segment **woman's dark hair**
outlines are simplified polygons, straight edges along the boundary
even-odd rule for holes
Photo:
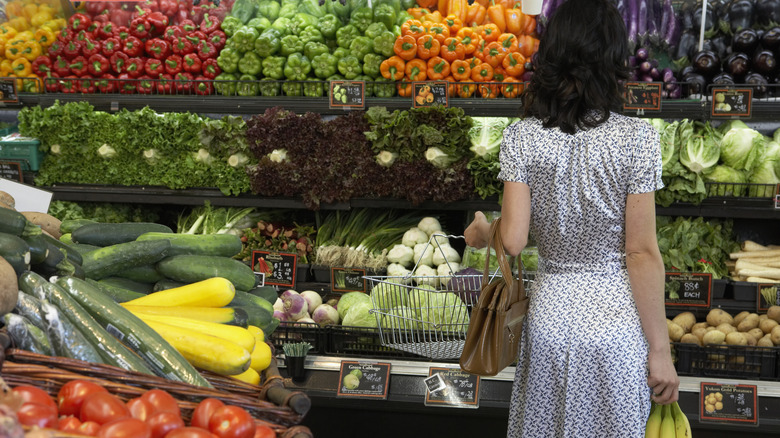
[[[535,69],[523,98],[523,111],[525,116],[533,116],[541,120],[545,127],[558,127],[564,132],[572,134],[578,129],[585,129],[597,126],[608,120],[610,111],[621,110],[623,101],[622,81],[629,77],[627,62],[629,54],[626,28],[621,16],[609,0],[568,0],[554,12],[541,40],[535,61]]]

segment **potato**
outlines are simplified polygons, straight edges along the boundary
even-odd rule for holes
[[[776,321],[780,324],[780,306],[776,305],[774,305],[769,307],[767,311],[767,317]]]
[[[758,340],[756,345],[760,347],[774,347],[774,343],[773,342],[770,334],[767,334],[760,339]]]
[[[679,314],[675,316],[671,321],[683,328],[686,333],[690,332],[694,324],[696,324],[696,318],[694,314],[690,311],[686,311]]]
[[[775,326],[770,333],[771,339],[774,345],[780,345],[780,326]]]
[[[765,320],[760,322],[758,328],[764,332],[762,333],[770,333],[774,327],[780,325],[778,322],[772,319],[766,318]]]
[[[758,327],[759,323],[759,316],[756,314],[750,314],[740,322],[738,326],[737,325],[737,330],[741,332],[745,332],[757,327]]]
[[[698,327],[692,331],[692,334],[696,336],[699,339],[700,343],[703,337],[707,332],[708,331],[706,327]]]
[[[747,345],[750,346],[756,346],[758,339],[757,339],[753,336],[748,333],[750,332],[746,333],[743,333],[743,334],[747,340]]]
[[[725,343],[726,334],[719,330],[712,330],[704,335],[702,341],[703,345],[719,345]]]
[[[728,361],[731,364],[744,364],[745,362],[745,356],[731,356]],[[721,408],[719,409],[722,409],[722,402],[717,402],[721,404]],[[716,405],[717,408],[717,403]]]
[[[701,345],[701,339],[695,335],[691,333],[685,333],[681,338],[679,342],[692,344]]]
[[[706,322],[698,322],[691,327],[691,332],[692,332],[698,328],[704,328],[708,327],[708,323]]]
[[[754,337],[754,338],[759,339],[764,336],[765,333],[759,328],[755,328],[745,333],[748,333]]]
[[[25,211],[27,212],[21,212],[29,221],[41,227],[45,231],[56,239],[60,239],[61,233],[60,228],[61,224],[60,220],[52,216],[45,213]]]
[[[737,330],[734,326],[729,323],[724,322],[716,327],[716,330],[718,330],[726,334],[737,331]]]
[[[680,341],[680,340],[685,333],[684,329],[675,323],[671,321],[667,320],[668,335],[671,341],[676,342]]]
[[[711,309],[706,318],[707,323],[712,326],[718,326],[723,323],[733,324],[733,318],[730,314],[719,308]]]
[[[727,334],[725,338],[726,344],[731,345],[747,345],[747,337],[743,333],[735,331]]]
[[[734,316],[734,324],[739,325],[739,323],[743,321],[750,313],[749,311],[743,311]]]
[[[759,314],[759,322],[760,322],[768,318],[769,317],[765,314],[761,314],[760,316]]]
[[[5,258],[0,257],[0,316],[4,315],[12,311],[16,305],[19,291],[18,278],[14,268],[7,262]]]
[[[5,208],[14,209],[15,207],[15,200],[13,196],[8,193],[4,191],[0,191],[0,204],[4,204]]]

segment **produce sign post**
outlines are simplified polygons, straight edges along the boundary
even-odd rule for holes
[[[354,109],[363,109],[365,105],[365,81],[330,81],[329,104],[331,109],[335,108]]]
[[[23,175],[22,173],[21,164],[17,162],[4,161],[0,161],[0,178],[23,182]]]
[[[757,312],[764,313],[772,306],[780,304],[780,297],[777,296],[780,294],[780,287],[775,283],[759,283],[757,286]]]
[[[661,83],[637,82],[628,82],[625,86],[626,100],[623,108],[626,110],[661,111]]]
[[[712,116],[727,117],[751,117],[751,111],[752,89],[714,88],[712,96]]]
[[[665,305],[675,306],[710,307],[711,300],[712,278],[712,274],[706,273],[689,273],[667,272],[665,283]]]
[[[7,103],[18,103],[18,96],[16,86],[16,79],[0,79],[0,102]]]
[[[426,393],[425,406],[437,406],[463,408],[479,408],[479,397],[480,377],[467,373],[455,368],[431,367],[429,370],[429,377],[425,379],[426,389]]]
[[[366,273],[366,269],[350,268],[339,268],[335,267],[331,269],[331,288],[333,292],[367,292],[367,286],[365,278]]]
[[[264,274],[265,284],[291,288],[295,287],[296,281],[296,276],[297,254],[274,252],[275,251],[253,250],[251,261],[253,271]]]
[[[337,392],[337,397],[387,399],[391,364],[374,362],[342,361],[339,376],[339,388]]]
[[[429,82],[413,82],[413,108],[426,107],[436,105],[448,106],[448,83],[443,81]]]
[[[756,385],[722,384],[702,382],[700,393],[700,422],[706,422],[729,423],[733,422],[743,424],[758,425],[758,398]]]

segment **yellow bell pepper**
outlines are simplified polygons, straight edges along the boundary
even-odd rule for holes
[[[32,16],[34,16],[38,11],[38,5],[34,3],[28,2],[24,5],[23,10],[23,16],[29,21],[31,21]]]
[[[27,58],[21,57],[13,61],[11,65],[14,76],[15,75],[18,77],[25,77],[31,75],[32,69],[31,63]]]
[[[55,33],[61,30],[65,26],[61,23],[59,19],[53,19],[47,21],[40,26],[40,28],[46,28]]]
[[[12,27],[18,31],[23,31],[29,29],[30,24],[26,18],[22,16],[19,16],[8,21],[7,24]]]
[[[25,1],[15,0],[6,4],[6,15],[11,19],[23,16],[24,12]]]
[[[21,57],[22,57],[22,44],[14,44],[10,42],[6,44],[4,54],[7,59],[13,61]]]
[[[47,27],[40,27],[34,34],[35,41],[37,41],[42,47],[47,48],[56,40],[56,37],[52,31]]]
[[[17,34],[17,30],[6,23],[2,24],[4,25],[0,25],[0,36],[4,37],[7,41],[8,40],[13,37]]]
[[[23,41],[32,40],[34,39],[34,32],[30,30],[23,30],[25,31],[18,32],[14,37],[14,39],[19,39]]]
[[[39,27],[48,21],[53,19],[53,16],[48,12],[39,12],[31,17],[30,22],[33,27]]]
[[[8,77],[13,73],[12,62],[11,60],[7,59],[3,59],[0,63],[0,77]]]
[[[22,56],[31,62],[35,60],[39,56],[41,55],[42,51],[41,45],[37,41],[33,40],[29,40],[22,44]]]

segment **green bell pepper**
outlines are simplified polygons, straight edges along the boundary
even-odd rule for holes
[[[372,39],[379,35],[383,32],[389,30],[381,23],[375,22],[370,24],[368,28],[365,30],[364,35]]]
[[[238,63],[241,58],[240,53],[230,48],[224,48],[220,53],[217,59],[218,66],[226,73],[231,73],[235,72],[238,68]]]
[[[397,36],[390,31],[384,31],[378,36],[373,39],[372,43],[372,47],[374,52],[388,58],[394,55],[394,44]]]
[[[288,82],[286,81],[282,83],[282,89],[283,93],[287,96],[302,96],[302,83],[298,82]]]
[[[300,53],[293,53],[288,56],[283,70],[286,78],[293,81],[301,81],[306,80],[308,74],[311,70],[311,65],[310,60]]]
[[[312,15],[304,13],[296,13],[290,20],[290,31],[296,35],[300,35],[303,30],[310,26],[316,27],[318,23],[318,18]]]
[[[318,81],[308,81],[303,84],[303,95],[307,97],[322,97],[324,94],[324,87],[322,82]]]
[[[380,69],[380,64],[384,61],[385,57],[374,53],[367,53],[363,58],[363,73],[368,76],[372,78],[376,78],[381,76]]]
[[[414,18],[413,16],[404,10],[399,13],[397,17],[395,25],[400,26],[402,26],[405,22]]]
[[[272,22],[271,28],[277,30],[282,36],[287,35],[291,33],[290,29],[291,23],[291,19],[284,17],[280,17]]]
[[[279,80],[279,79],[283,79],[284,75],[283,70],[287,58],[279,56],[269,56],[262,60],[262,74],[266,77]]]
[[[369,38],[365,36],[361,36],[354,38],[349,47],[351,54],[355,56],[359,59],[363,59],[364,56],[369,53],[372,53],[373,49],[373,41]]]
[[[254,46],[254,50],[259,56],[263,58],[271,56],[279,51],[281,47],[281,42],[280,33],[276,30],[272,28],[265,31],[255,40]]]
[[[296,4],[289,3],[281,6],[279,11],[278,18],[283,18],[292,19],[298,12],[298,8]]]
[[[308,26],[299,33],[300,39],[305,43],[311,42],[315,42],[324,43],[325,39],[322,33],[314,26]]]
[[[267,77],[260,80],[259,87],[260,94],[265,97],[279,96],[280,92],[280,84],[277,80]]]
[[[374,84],[374,96],[382,98],[390,98],[394,96],[396,91],[396,86],[395,82],[383,77],[381,77],[376,79],[377,84]]]
[[[303,52],[304,44],[298,36],[294,35],[286,35],[281,40],[281,55],[287,56],[297,52]]]
[[[246,24],[255,14],[257,5],[255,0],[236,0],[230,10],[230,16],[234,17],[240,20],[242,24]]]
[[[281,6],[292,5],[296,7],[296,9],[299,5],[300,4],[300,0],[281,0],[280,2]]]
[[[339,47],[337,48],[331,52],[337,59],[340,59],[350,55],[349,49],[341,47]]]
[[[331,14],[337,17],[343,26],[349,22],[350,13],[350,9],[348,3],[343,3],[339,0],[325,0],[325,6],[327,13]]]
[[[220,26],[223,32],[229,37],[233,35],[237,30],[243,26],[243,23],[236,17],[229,16],[224,19]]]
[[[305,43],[303,52],[306,57],[311,60],[316,56],[323,53],[330,53],[329,49],[324,43],[314,42],[310,41],[310,42]]]
[[[336,73],[338,58],[329,53],[323,53],[314,57],[311,62],[314,73],[318,78],[324,79]]]
[[[337,30],[336,34],[336,38],[338,46],[343,48],[348,49],[350,45],[355,38],[361,35],[361,32],[352,24],[348,24]]]
[[[299,10],[304,13],[312,15],[319,18],[325,14],[325,9],[319,4],[319,0],[302,0],[300,3]]]
[[[387,30],[391,30],[396,23],[397,17],[397,13],[390,4],[383,3],[375,7],[373,11],[373,21],[384,24]]]
[[[350,14],[350,24],[356,27],[361,35],[373,21],[373,10],[368,7],[360,7],[362,8],[353,9]]]
[[[233,74],[224,72],[219,75],[215,77],[214,88],[219,94],[227,96],[235,96],[237,89],[236,83],[237,77]]]
[[[318,28],[323,36],[326,38],[335,38],[336,32],[341,25],[339,19],[333,14],[327,14],[318,19]]]
[[[259,37],[259,32],[253,27],[247,26],[243,26],[235,32],[232,38],[234,41],[241,49],[243,51],[251,50],[252,47],[254,47],[255,40]]]
[[[237,83],[237,94],[240,96],[254,96],[258,95],[259,91],[259,84],[257,81],[256,77],[250,74],[244,74],[239,77],[238,80],[241,81]]]
[[[267,19],[272,22],[278,18],[281,6],[279,3],[273,0],[262,0],[257,6],[257,16],[268,18]]]
[[[373,81],[375,80],[371,77],[366,75],[359,75],[352,80],[359,81],[364,81],[365,85],[364,86],[364,96],[367,97],[372,96],[374,92],[374,86]]]
[[[245,53],[243,57],[239,60],[238,65],[238,70],[243,74],[253,75],[257,75],[261,73],[262,67],[262,61],[260,57],[255,53],[250,51]]]
[[[417,7],[417,3],[416,0],[400,0],[400,6],[401,10],[405,11],[411,8]]]
[[[257,17],[250,20],[247,24],[247,26],[253,28],[260,34],[261,34],[272,26],[272,22],[268,18],[264,17]]]
[[[352,55],[348,55],[338,60],[337,65],[338,71],[347,79],[353,79],[361,74],[362,74],[362,67],[359,60],[356,56]]]
[[[368,1],[366,0],[345,0],[347,3],[350,9],[350,11],[353,11],[359,8],[368,7]]]

